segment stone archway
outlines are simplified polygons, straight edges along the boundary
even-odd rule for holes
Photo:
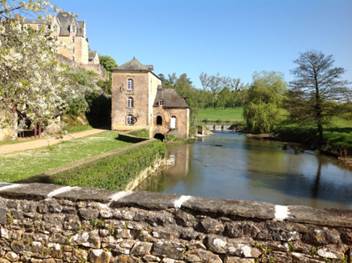
[[[164,141],[165,137],[164,135],[160,133],[156,133],[154,136],[154,138],[159,140]]]

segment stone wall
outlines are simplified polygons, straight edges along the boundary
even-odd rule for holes
[[[251,262],[351,262],[352,234],[352,211],[317,209],[299,206],[283,206],[247,201],[210,200],[187,196],[164,195],[153,193],[137,192],[133,193],[123,192],[114,193],[102,190],[97,190],[41,184],[10,185],[2,184],[0,188],[0,262],[166,262],[210,262],[214,263]]]

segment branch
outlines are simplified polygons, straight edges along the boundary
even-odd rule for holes
[[[16,7],[10,8],[11,9],[6,8],[2,10],[0,10],[0,15],[4,14],[5,13],[14,12],[12,11],[18,10],[24,7],[22,6],[24,5],[21,5]]]

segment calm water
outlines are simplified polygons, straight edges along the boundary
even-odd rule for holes
[[[295,153],[292,149],[283,150],[283,144],[278,142],[262,141],[246,138],[243,134],[225,133],[218,133],[192,144],[169,146],[168,153],[170,160],[174,160],[174,165],[165,171],[159,176],[152,177],[143,183],[140,189],[150,191],[232,199],[242,199],[264,201],[280,204],[299,204],[320,207],[352,208],[352,171],[340,166],[335,159],[325,156],[319,156],[312,152]]]

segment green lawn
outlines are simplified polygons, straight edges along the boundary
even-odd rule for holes
[[[238,122],[242,122],[243,120],[243,108],[241,107],[237,107],[235,108],[224,108],[226,109],[220,108],[211,108],[199,109],[198,116],[199,120],[202,121],[206,120],[209,121],[217,121]]]
[[[35,175],[41,174],[49,169],[60,167],[64,165],[102,153],[115,149],[125,147],[131,143],[117,140],[117,132],[108,131],[93,136],[77,139],[40,149],[27,151],[21,153],[11,154],[0,156],[0,181],[13,182],[25,179]]]

